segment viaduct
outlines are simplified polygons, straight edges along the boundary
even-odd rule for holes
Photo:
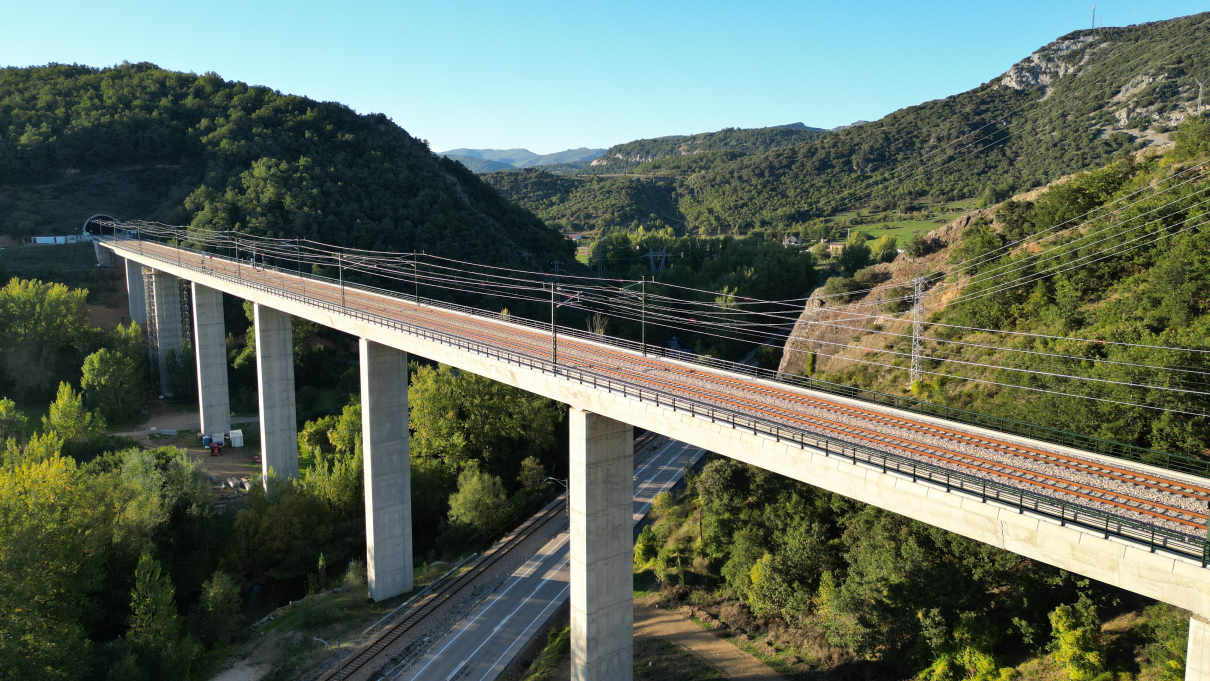
[[[570,475],[572,679],[584,681],[632,678],[632,427],[637,426],[1066,570],[1191,610],[1186,679],[1210,681],[1210,571],[1206,567],[1204,512],[1135,511],[1082,483],[1061,483],[1045,495],[1031,491],[1034,477],[969,476],[953,465],[862,446],[843,434],[805,425],[808,405],[773,412],[770,404],[826,405],[914,431],[922,444],[938,433],[965,441],[994,442],[1011,452],[1044,452],[1080,467],[1176,492],[1206,489],[1206,478],[899,410],[650,354],[644,349],[559,332],[559,362],[549,354],[550,327],[400,294],[359,287],[166,244],[117,236],[97,238],[98,257],[126,270],[131,316],[146,328],[163,376],[166,351],[183,346],[182,312],[188,312],[197,365],[201,426],[206,434],[230,430],[222,293],[253,302],[263,468],[285,478],[298,475],[291,317],[300,317],[360,337],[368,580],[371,597],[379,600],[410,591],[413,583],[407,408],[407,353],[412,353],[570,405]],[[183,281],[192,296],[179,295]]]

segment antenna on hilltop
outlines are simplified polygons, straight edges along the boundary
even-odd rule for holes
[[[1095,30],[1096,26],[1096,13],[1095,15],[1096,6],[1093,2],[1092,9],[1092,18],[1091,29]]]

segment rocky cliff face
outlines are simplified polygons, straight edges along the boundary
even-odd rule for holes
[[[1109,42],[1099,42],[1094,34],[1090,33],[1075,38],[1058,40],[1040,49],[1013,66],[1000,78],[999,85],[1021,91],[1040,85],[1048,86],[1056,80],[1076,72],[1090,60],[1096,51],[1109,46]]]
[[[969,212],[926,236],[932,244],[932,252],[916,259],[901,253],[895,261],[874,266],[881,279],[875,290],[847,304],[823,297],[823,287],[818,288],[808,300],[785,346],[779,371],[807,375],[811,354],[815,359],[815,375],[822,375],[862,361],[871,352],[881,352],[901,337],[890,334],[911,334],[911,311],[892,313],[884,309],[889,300],[905,293],[894,289],[901,286],[910,291],[912,278],[943,270],[947,265],[952,247],[959,242],[962,232],[972,221],[981,217],[992,220],[993,209]],[[957,289],[948,289],[944,294],[935,289],[924,294],[923,303],[926,310],[938,310],[959,293]],[[893,363],[906,366],[907,358],[898,358]],[[888,363],[885,355],[875,360],[880,364]]]

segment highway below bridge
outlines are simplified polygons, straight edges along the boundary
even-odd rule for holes
[[[557,361],[552,361],[551,325],[257,265],[150,241],[104,238],[98,244],[126,261],[132,311],[144,306],[154,347],[161,353],[179,341],[180,301],[173,307],[175,281],[191,281],[192,328],[204,431],[224,432],[229,413],[224,365],[221,292],[254,302],[264,466],[284,476],[298,475],[289,320],[295,315],[360,337],[370,595],[379,600],[411,589],[410,497],[407,461],[406,353],[411,353],[569,404],[571,530],[568,538],[573,679],[627,679],[631,677],[632,426],[637,426],[992,545],[1192,611],[1187,679],[1210,679],[1210,574],[1207,570],[1206,526],[1210,479],[1174,469],[1173,458],[1156,457],[1165,468],[848,398],[703,364],[693,356],[666,357],[635,343],[560,327]]]
[[[551,540],[518,569],[480,605],[459,621],[443,636],[433,641],[423,655],[413,660],[406,660],[384,674],[383,678],[402,681],[443,680],[489,681],[500,676],[555,613],[567,600],[570,588],[569,555],[570,534],[564,530]],[[634,482],[633,520],[636,526],[646,516],[656,495],[670,488],[679,481],[685,469],[694,465],[705,453],[702,449],[676,441],[668,441],[661,444],[635,471]]]

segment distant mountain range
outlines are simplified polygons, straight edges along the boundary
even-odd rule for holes
[[[859,208],[910,213],[968,197],[988,205],[1071,174],[1169,141],[1169,134],[1186,119],[1200,114],[1198,77],[1205,72],[1210,46],[1210,13],[1127,27],[1074,31],[1040,48],[1004,72],[971,90],[897,110],[878,120],[821,130],[798,124],[751,129],[728,128],[714,132],[636,140],[612,146],[586,166],[557,173],[544,167],[531,169],[517,177],[484,176],[504,197],[571,231],[621,226],[628,229],[659,223],[692,235],[802,234],[816,239],[833,235],[840,222],[824,220]],[[600,182],[585,182],[589,174],[603,178]]]
[[[537,154],[526,149],[472,149],[460,148],[438,153],[461,162],[475,173],[486,173],[504,170],[565,163],[570,164],[582,163],[586,164],[604,153],[605,149],[591,149],[583,147],[549,154]]]

